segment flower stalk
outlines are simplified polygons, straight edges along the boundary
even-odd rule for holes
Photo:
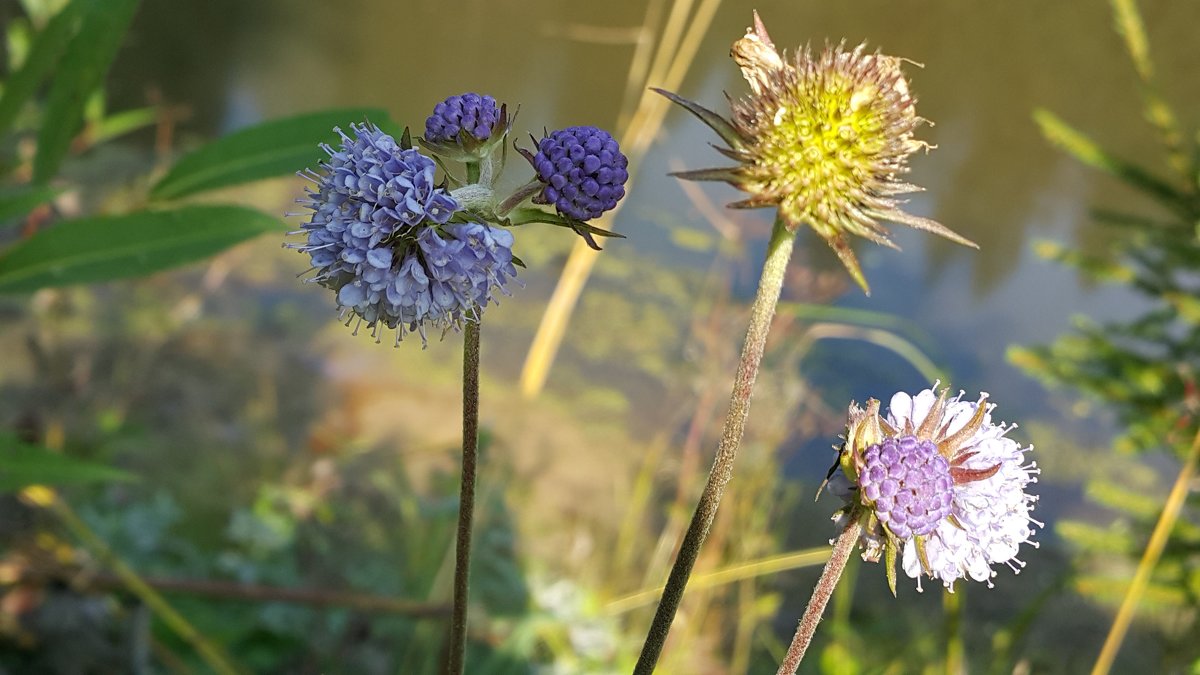
[[[793,251],[795,237],[783,220],[777,218],[768,246],[765,264],[760,279],[719,445],[709,476],[670,573],[634,672],[635,675],[651,675],[664,646],[692,570],[714,520],[724,491],[733,474],[734,463],[743,437],[755,382],[761,362],[769,329],[781,292],[787,266]]]
[[[469,584],[470,553],[474,508],[478,442],[480,323],[476,321],[468,321],[464,329],[463,374],[463,451],[459,511],[456,540],[454,592],[450,634],[450,640],[446,671],[447,675],[460,675],[464,670]]]
[[[834,543],[830,558],[825,566],[799,624],[796,632],[776,675],[794,675],[799,667],[827,605],[856,545],[858,538],[857,518],[858,514],[856,509],[851,515],[846,525]]]

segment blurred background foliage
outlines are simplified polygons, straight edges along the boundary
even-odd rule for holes
[[[721,209],[732,194],[677,185],[663,173],[714,159],[697,124],[656,115],[641,90],[673,79],[686,97],[711,101],[743,89],[725,54],[748,20],[748,7],[708,0],[581,6],[465,2],[449,28],[440,2],[314,4],[108,0],[0,1],[5,43],[0,134],[0,672],[437,673],[451,592],[459,419],[457,337],[390,350],[347,335],[324,292],[294,281],[302,261],[279,247],[300,181],[287,176],[315,162],[332,126],[367,118],[393,131],[421,124],[426,110],[446,95],[480,88],[521,107],[521,131],[589,122],[643,144],[637,180],[615,225],[630,237],[598,256],[540,396],[517,394],[522,363],[573,242],[535,229],[519,233],[525,287],[490,312],[484,335],[482,467],[469,660],[471,673],[616,673],[629,671],[715,443],[770,216]],[[1199,194],[1194,114],[1200,107],[1190,35],[1200,13],[1191,3],[1145,2],[1145,27],[1130,2],[934,4],[919,13],[881,1],[778,3],[758,6],[781,45],[847,36],[929,65],[912,76],[938,152],[918,162],[914,181],[931,187],[913,206],[983,244],[978,256],[901,234],[906,253],[866,249],[862,260],[878,291],[869,301],[850,288],[829,254],[802,241],[772,333],[742,461],[667,648],[662,673],[737,673],[773,671],[827,549],[829,502],[812,502],[851,400],[922,388],[938,377],[970,391],[989,390],[1043,468],[1040,517],[1049,522],[1023,573],[948,595],[903,588],[895,601],[875,566],[851,565],[805,672],[1079,672],[1093,663],[1197,432]],[[1200,602],[1200,520],[1193,495],[1176,516],[1115,668],[1187,673],[1200,667],[1195,615]]]

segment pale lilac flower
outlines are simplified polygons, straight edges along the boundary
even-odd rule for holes
[[[846,447],[839,461],[839,474],[830,485],[839,485],[851,508],[864,510],[859,517],[865,559],[876,561],[887,555],[889,582],[895,591],[893,566],[899,556],[906,575],[919,580],[923,574],[939,580],[950,590],[959,578],[992,583],[993,565],[1005,564],[1017,573],[1026,564],[1017,557],[1021,544],[1038,545],[1030,539],[1041,524],[1029,515],[1038,498],[1025,492],[1029,484],[1036,482],[1040,470],[1024,456],[1029,449],[1006,436],[1016,425],[993,424],[986,393],[975,402],[926,389],[914,396],[902,392],[892,396],[886,417],[879,416],[879,401],[869,401],[866,411],[851,405]],[[846,509],[837,517],[845,523]]]

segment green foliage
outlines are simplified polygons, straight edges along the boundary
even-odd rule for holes
[[[386,130],[394,130],[395,125],[384,110],[372,108],[354,108],[324,111],[271,121],[232,134],[212,142],[181,158],[151,190],[150,196],[155,199],[174,199],[204,191],[272,177],[292,174],[312,165],[318,151],[316,147],[317,142],[335,143],[337,136],[331,129],[357,121],[370,120]]]
[[[45,186],[22,186],[7,190],[0,194],[0,223],[26,214],[33,209],[55,197],[61,190],[57,188]]]
[[[23,443],[10,434],[0,434],[0,493],[11,492],[30,485],[58,485],[96,483],[133,480],[135,476],[102,463],[86,461],[53,452],[47,449]]]
[[[1090,256],[1053,244],[1040,244],[1038,253],[1072,267],[1090,281],[1124,286],[1141,296],[1145,310],[1133,319],[1100,323],[1086,318],[1076,318],[1074,330],[1046,346],[1009,349],[1010,360],[1048,385],[1072,388],[1100,402],[1114,412],[1123,429],[1113,446],[1123,453],[1165,452],[1182,458],[1200,427],[1200,293],[1200,250],[1197,227],[1200,222],[1200,178],[1196,163],[1200,155],[1200,136],[1185,150],[1175,115],[1157,93],[1143,24],[1133,0],[1113,0],[1115,22],[1141,79],[1145,116],[1159,133],[1169,178],[1117,157],[1046,110],[1038,110],[1034,116],[1047,140],[1084,164],[1108,174],[1157,203],[1157,213],[1147,215],[1097,210],[1095,218],[1112,229],[1111,244],[1101,256]],[[1116,522],[1107,527],[1076,521],[1059,522],[1055,530],[1078,550],[1077,573],[1071,584],[1079,594],[1105,604],[1116,604],[1125,596],[1133,567],[1142,556],[1163,505],[1167,490],[1139,491],[1128,472],[1118,475],[1110,470],[1094,470],[1086,482],[1087,497],[1114,513]],[[1200,568],[1200,542],[1195,509],[1184,508],[1138,609],[1174,617],[1158,627],[1165,642],[1173,647],[1173,658],[1194,660],[1198,651],[1195,641],[1186,638],[1196,627],[1196,570]]]
[[[27,103],[52,70],[70,39],[76,34],[86,2],[77,0],[70,3],[50,20],[44,29],[39,33],[21,67],[5,80],[3,93],[0,97],[0,136],[10,129],[22,107]]]
[[[73,10],[76,4],[84,4],[80,28],[67,44],[52,83],[38,137],[38,149],[34,164],[34,182],[43,184],[53,178],[68,152],[71,141],[83,121],[84,109],[88,99],[101,84],[113,60],[140,0],[73,0],[66,11]]]
[[[278,229],[278,221],[258,211],[234,206],[188,206],[171,210],[138,212],[121,216],[101,216],[64,221],[12,247],[0,256],[0,292],[24,292],[41,288],[141,276],[204,258],[248,238]]]

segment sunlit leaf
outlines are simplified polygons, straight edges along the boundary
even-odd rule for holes
[[[9,129],[23,106],[35,92],[58,60],[63,50],[78,28],[80,16],[92,0],[73,0],[49,21],[36,38],[27,57],[19,69],[5,81],[3,93],[0,97],[0,135]]]
[[[134,480],[136,477],[124,471],[99,463],[86,461],[53,452],[47,449],[25,444],[10,435],[0,435],[0,493],[15,491],[30,485],[59,485]]]
[[[1104,528],[1077,521],[1061,521],[1054,526],[1057,534],[1064,539],[1075,544],[1079,549],[1097,552],[1101,551],[1126,554],[1135,551],[1135,545],[1127,531],[1119,531],[1113,528]]]
[[[101,216],[61,222],[16,245],[0,256],[0,292],[25,292],[45,287],[94,282],[141,276],[202,259],[237,243],[265,232],[280,231],[280,221],[256,210],[232,206],[191,206],[172,210],[148,211],[119,216]]]
[[[1084,164],[1115,176],[1128,184],[1161,200],[1168,206],[1178,211],[1187,209],[1186,201],[1179,191],[1169,184],[1139,167],[1109,154],[1091,139],[1066,123],[1051,112],[1044,109],[1034,111],[1034,118],[1046,139]]]
[[[138,5],[138,0],[91,0],[86,2],[86,8],[78,33],[69,41],[53,80],[38,138],[38,147],[34,162],[34,182],[44,183],[54,176],[67,153],[72,139],[82,124],[84,108],[88,98],[103,82]],[[73,5],[85,0],[74,0]]]
[[[50,200],[59,193],[60,189],[43,186],[24,186],[17,189],[0,193],[0,223],[26,214],[37,206]]]
[[[146,107],[119,112],[105,117],[90,130],[88,141],[92,145],[96,145],[112,139],[155,124],[158,119],[159,109],[152,107]]]
[[[1134,491],[1110,481],[1098,479],[1089,483],[1087,487],[1087,496],[1098,503],[1113,509],[1119,510],[1136,517],[1147,520],[1154,518],[1162,510],[1163,500],[1160,495],[1149,495],[1143,492]]]
[[[338,137],[333,127],[347,128],[352,123],[369,120],[387,131],[395,126],[384,110],[370,108],[353,108],[324,111],[269,121],[234,133],[207,144],[179,160],[151,191],[151,197],[157,199],[172,199],[204,191],[272,177],[288,175],[314,165],[325,155],[317,146],[323,142],[336,144]]]

